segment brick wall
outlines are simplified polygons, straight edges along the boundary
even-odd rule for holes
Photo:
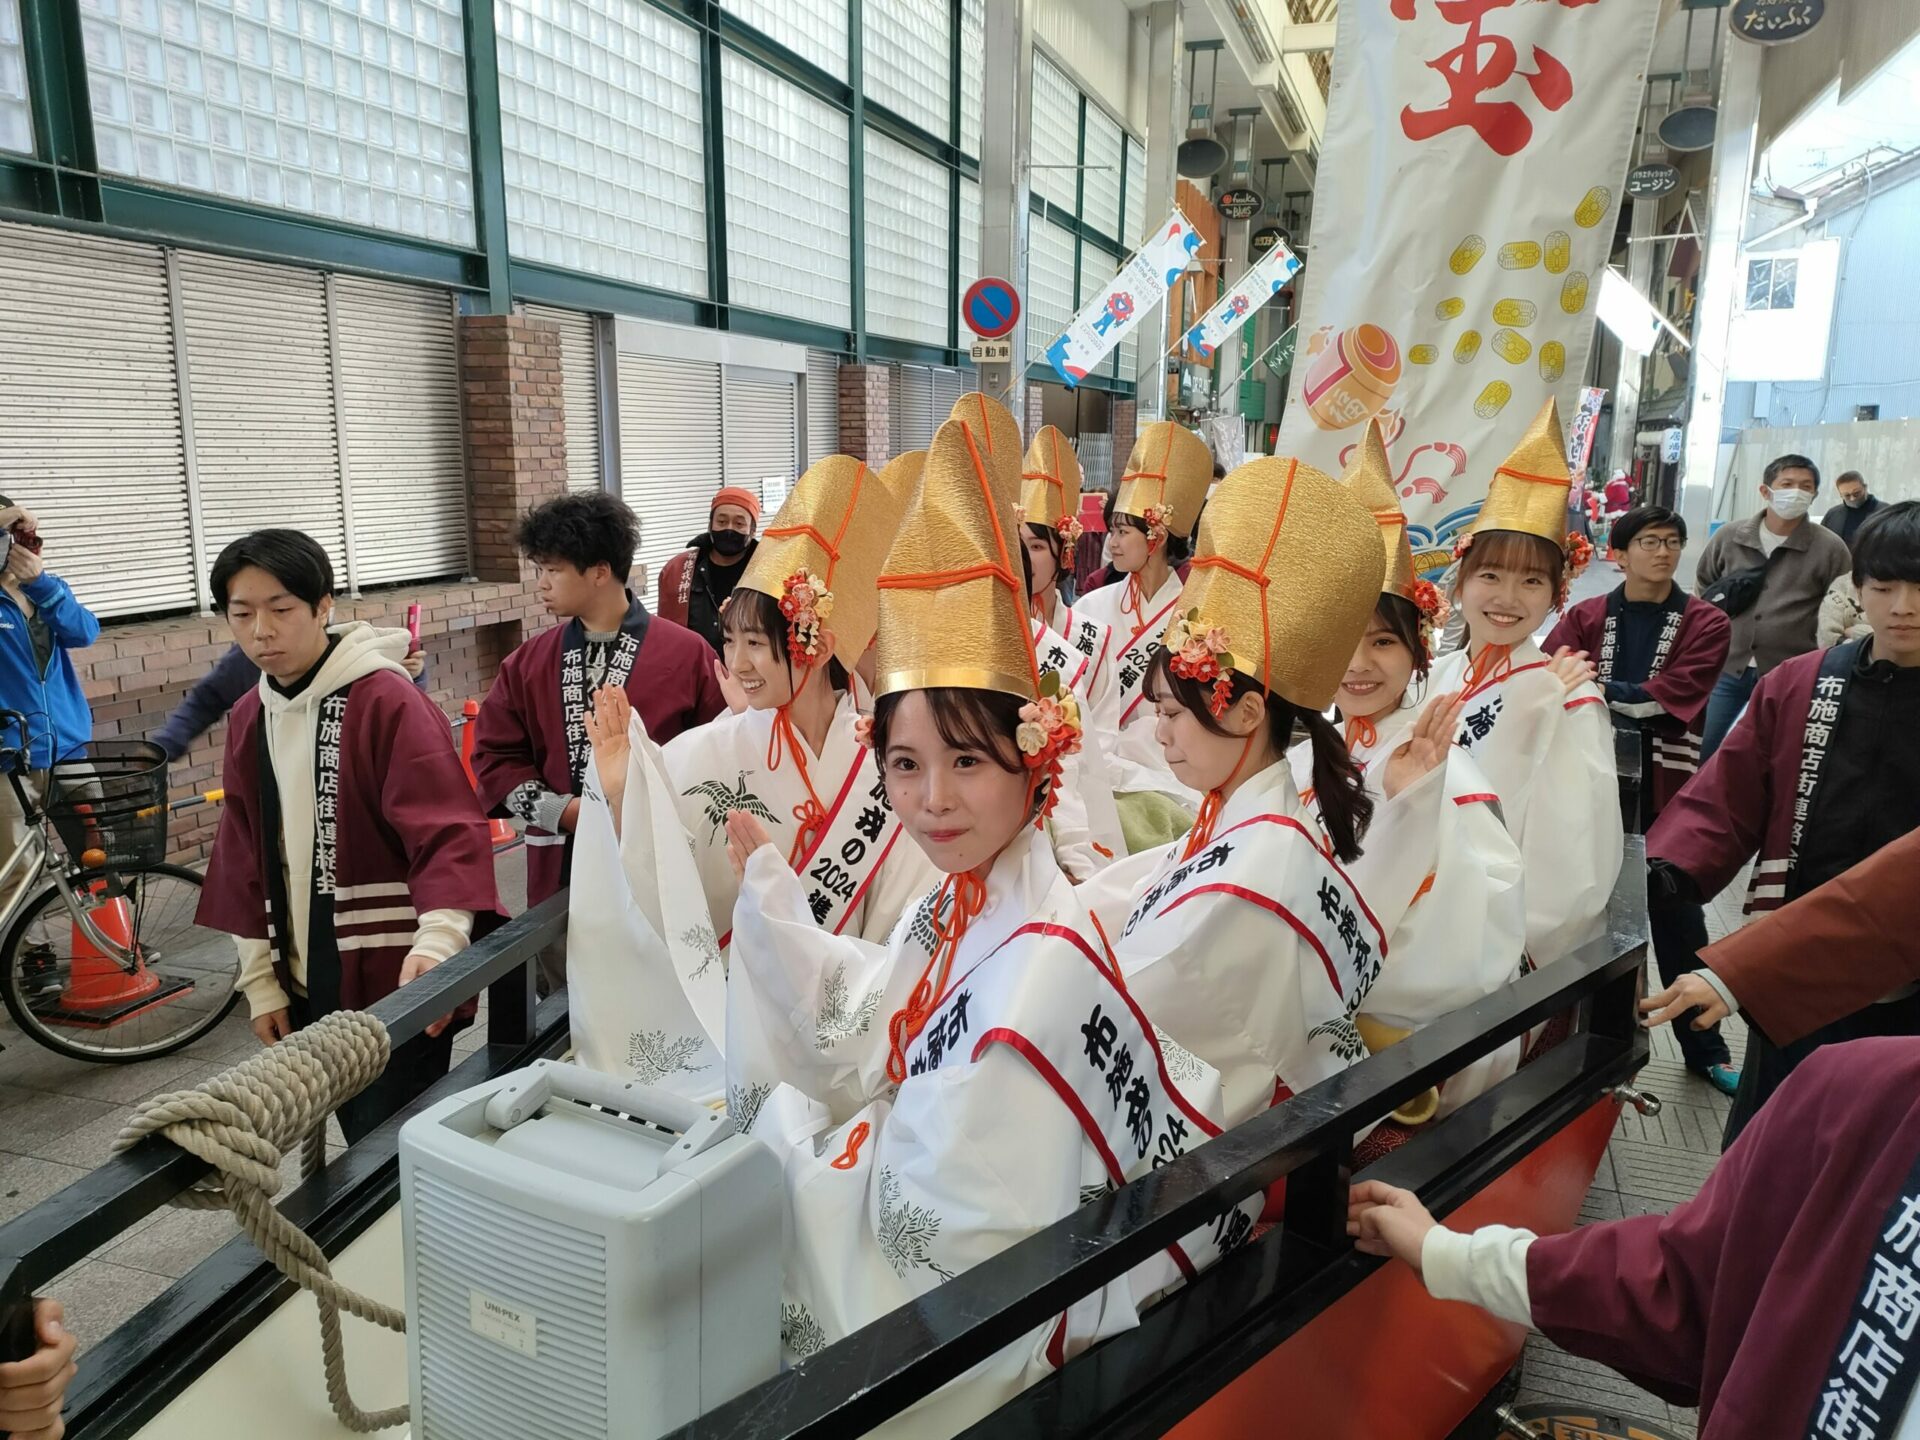
[[[839,451],[876,466],[884,464],[891,458],[890,379],[888,366],[843,364],[838,368],[839,402]]]
[[[1115,398],[1111,403],[1110,410],[1113,445],[1111,485],[1117,489],[1136,440],[1138,431],[1138,406],[1136,400]]]
[[[339,618],[403,628],[408,605],[420,603],[422,643],[429,660],[429,694],[453,720],[467,699],[483,699],[505,655],[552,623],[533,589],[532,573],[513,548],[513,527],[525,509],[565,492],[564,406],[557,329],[516,316],[463,317],[461,368],[467,420],[467,461],[477,583],[466,582],[404,587],[335,602]],[[194,616],[107,626],[98,644],[73,656],[94,715],[96,738],[140,738],[152,733],[233,643],[224,619]],[[226,726],[215,725],[172,767],[174,799],[219,787]],[[210,848],[221,811],[206,805],[178,812],[173,823],[173,857],[186,861],[203,858]]]

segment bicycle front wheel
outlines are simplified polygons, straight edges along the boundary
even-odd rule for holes
[[[205,1036],[223,1020],[237,999],[238,953],[230,936],[194,923],[203,878],[193,870],[170,864],[158,864],[114,873],[105,888],[91,894],[76,881],[76,894],[109,948],[95,944],[51,881],[27,899],[0,948],[0,996],[15,1023],[34,1041],[64,1056],[100,1063],[124,1063],[169,1054]],[[124,950],[130,958],[116,958],[113,949]]]

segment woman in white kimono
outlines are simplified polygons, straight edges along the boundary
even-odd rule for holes
[[[1089,734],[1097,727],[1116,728],[1119,712],[1113,630],[1067,602],[1067,594],[1073,582],[1072,560],[1084,529],[1079,519],[1083,477],[1072,443],[1054,426],[1044,426],[1035,436],[1026,454],[1021,506],[1022,536],[1032,579],[1031,610],[1042,666],[1060,671],[1088,710]]]
[[[1241,466],[1216,487],[1200,526],[1199,550],[1163,647],[1152,659],[1145,687],[1167,763],[1180,780],[1205,794],[1197,823],[1185,840],[1112,869],[1084,889],[1114,945],[1129,992],[1171,1039],[1219,1071],[1230,1125],[1345,1069],[1365,1054],[1354,1020],[1385,959],[1395,915],[1383,913],[1373,894],[1398,894],[1402,907],[1417,886],[1414,856],[1369,882],[1344,868],[1358,859],[1374,803],[1325,710],[1374,607],[1385,563],[1374,519],[1337,481],[1293,459],[1264,459]],[[1445,754],[1444,718],[1425,720],[1390,767],[1390,789],[1412,785]],[[1306,735],[1318,811],[1302,803],[1288,758],[1288,746]]]
[[[754,1012],[767,1042],[729,1098],[735,1117],[784,1156],[792,1238],[782,1322],[790,1358],[802,1359],[1075,1210],[1087,1198],[1216,1133],[1218,1116],[1199,1099],[1212,1073],[1186,1057],[1174,1061],[1195,1083],[1180,1090],[1146,1020],[1115,979],[1095,928],[1036,826],[1080,727],[1079,706],[1039,679],[1017,559],[1018,428],[1003,406],[970,394],[934,438],[918,500],[906,518],[883,572],[873,742],[896,814],[946,880],[901,924],[884,953],[812,925],[802,888],[761,820],[736,810],[728,819],[729,847],[743,874],[727,1008]],[[886,1428],[888,1434],[950,1436],[1098,1337],[1134,1324],[1137,1300],[1245,1236],[1251,1222],[1230,1216],[996,1355]]]
[[[1610,715],[1584,655],[1563,651],[1550,660],[1533,640],[1552,610],[1564,605],[1567,583],[1592,553],[1586,540],[1564,534],[1565,501],[1570,481],[1557,411],[1551,399],[1493,478],[1482,510],[1460,543],[1455,602],[1465,614],[1468,644],[1436,662],[1431,683],[1438,692],[1459,691],[1465,708],[1457,743],[1472,755],[1498,795],[1506,825],[1520,847],[1524,868],[1527,955],[1534,968],[1556,961],[1604,931],[1606,909],[1621,862],[1622,832]]]
[[[1174,777],[1154,738],[1150,704],[1144,698],[1145,677],[1180,596],[1181,580],[1175,570],[1206,501],[1212,477],[1212,456],[1201,439],[1172,421],[1150,423],[1139,435],[1114,498],[1108,542],[1113,566],[1127,578],[1082,597],[1075,612],[1112,630],[1118,736],[1114,749],[1114,780],[1121,797],[1121,816],[1132,851],[1152,848],[1183,832],[1201,797]]]
[[[1416,785],[1387,804],[1384,783],[1388,761],[1415,730],[1430,669],[1433,636],[1446,617],[1446,603],[1433,583],[1418,579],[1378,422],[1369,422],[1344,484],[1373,515],[1383,539],[1387,566],[1381,594],[1334,697],[1346,743],[1378,805],[1365,842],[1371,852],[1393,846],[1425,853],[1414,896],[1388,934],[1389,957],[1355,1020],[1369,1051],[1390,1045],[1446,1014],[1487,996],[1518,976],[1526,937],[1520,851],[1504,824],[1491,784],[1467,752],[1449,745],[1440,782]],[[1404,1126],[1445,1116],[1515,1071],[1522,1046],[1517,1039],[1394,1114]],[[1457,731],[1461,705],[1449,694],[1426,702],[1441,709],[1439,733],[1449,737]],[[1305,746],[1291,752],[1295,784],[1311,794],[1310,755]]]

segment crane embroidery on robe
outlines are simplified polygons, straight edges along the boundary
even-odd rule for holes
[[[715,964],[723,960],[716,936],[709,925],[697,924],[682,932],[680,938],[684,944],[702,955],[701,963],[692,973],[691,978],[700,978]]]
[[[860,998],[857,1005],[850,1006],[845,964],[840,964],[824,981],[822,1002],[816,1020],[816,1046],[823,1051],[838,1042],[867,1032],[874,1018],[884,994],[878,987]]]
[[[705,816],[710,824],[709,845],[717,836],[718,830],[724,826],[730,811],[741,810],[769,824],[776,823],[776,818],[770,809],[746,788],[744,771],[739,771],[735,787],[730,788],[716,780],[704,781],[684,791],[684,796],[700,796],[705,804]]]
[[[1334,1055],[1345,1061],[1354,1062],[1364,1057],[1367,1051],[1356,1026],[1349,1016],[1314,1026],[1308,1033],[1308,1039],[1324,1038]]]
[[[782,1303],[780,1328],[782,1345],[795,1357],[796,1362],[808,1359],[826,1346],[827,1341],[824,1329],[805,1307],[798,1303]]]
[[[733,1118],[738,1132],[743,1134],[751,1130],[761,1108],[771,1092],[771,1085],[767,1083],[755,1083],[744,1086],[729,1086],[727,1101],[727,1113]]]
[[[897,1276],[904,1279],[909,1269],[919,1267],[929,1269],[943,1280],[951,1280],[954,1273],[934,1262],[928,1250],[941,1229],[941,1220],[933,1210],[902,1201],[902,1184],[890,1168],[883,1168],[880,1177],[880,1222],[877,1238],[883,1255]]]
[[[628,1066],[633,1070],[635,1079],[643,1084],[654,1084],[666,1076],[677,1073],[692,1073],[709,1068],[706,1064],[689,1063],[702,1047],[697,1037],[683,1036],[668,1040],[663,1029],[633,1032],[629,1038]]]

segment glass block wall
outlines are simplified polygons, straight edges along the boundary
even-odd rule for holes
[[[698,32],[649,5],[623,0],[495,0],[510,249],[516,258],[696,296],[708,293],[704,152],[701,119],[701,58]]]
[[[1036,215],[1030,220],[1027,288],[1028,344],[1028,363],[1043,363],[1046,348],[1071,320],[1075,306],[1076,239],[1070,230]]]
[[[461,0],[80,0],[98,160],[103,172],[430,240],[470,246],[474,237]]]
[[[844,113],[729,49],[722,58],[730,299],[734,305],[843,328],[851,321],[849,117]]]
[[[33,131],[28,99],[19,7],[19,0],[0,0],[0,150],[30,155],[33,150]]]
[[[948,305],[947,285],[949,197],[948,171],[941,164],[869,128],[865,136],[865,242],[866,326],[872,333],[937,345],[946,345]],[[976,250],[979,223],[976,215],[974,226]]]
[[[863,69],[866,95],[938,137],[947,138],[951,127],[951,12],[949,0],[864,0]]]
[[[835,77],[845,81],[848,71],[848,9],[846,0],[723,0],[726,9]]]

